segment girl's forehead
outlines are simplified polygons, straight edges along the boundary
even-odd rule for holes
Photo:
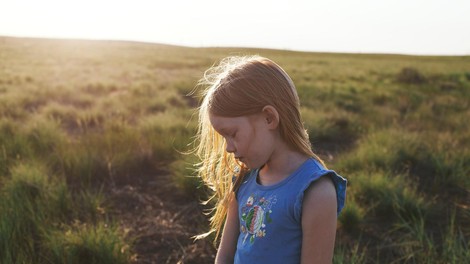
[[[227,130],[232,128],[241,127],[245,127],[251,125],[252,125],[255,120],[255,115],[246,116],[232,117],[228,117],[211,114],[209,114],[209,118],[212,125],[216,130],[221,131]]]
[[[237,125],[244,122],[246,118],[246,117],[243,116],[239,117],[228,117],[220,116],[212,114],[209,114],[209,118],[211,123],[213,127],[217,129],[220,128],[220,129],[225,128],[232,126]]]

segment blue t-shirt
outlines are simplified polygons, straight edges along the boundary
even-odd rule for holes
[[[264,186],[257,183],[258,169],[252,171],[246,176],[237,193],[238,209],[240,225],[240,230],[235,257],[235,263],[245,264],[254,263],[300,263],[302,236],[301,220],[302,204],[304,192],[313,182],[323,176],[328,175],[332,180],[336,188],[337,198],[337,209],[338,215],[344,205],[346,193],[346,180],[331,170],[327,170],[318,162],[311,157],[305,162],[293,173],[285,179],[278,183],[270,186]]]

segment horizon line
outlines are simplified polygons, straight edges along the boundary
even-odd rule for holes
[[[117,42],[143,44],[160,45],[177,47],[188,48],[195,48],[208,49],[212,48],[217,49],[256,49],[261,50],[284,51],[288,52],[311,53],[341,54],[354,55],[354,54],[361,55],[384,55],[428,57],[469,57],[470,53],[464,54],[453,54],[431,53],[424,54],[414,53],[384,52],[372,51],[368,52],[360,51],[332,51],[308,50],[285,48],[280,48],[264,46],[246,46],[224,45],[191,45],[185,44],[145,40],[144,40],[113,38],[105,38],[67,37],[45,36],[22,35],[0,34],[0,38],[34,39],[43,40],[59,40],[57,41],[65,40],[76,41]]]

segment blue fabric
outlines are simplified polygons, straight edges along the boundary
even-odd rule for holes
[[[337,198],[337,213],[339,214],[344,205],[346,196],[346,185],[347,181],[332,170],[327,170],[318,162],[312,158],[303,163],[293,174],[275,185],[265,186],[258,184],[256,180],[259,170],[257,169],[250,172],[245,178],[237,193],[238,209],[240,224],[240,230],[235,257],[235,263],[245,264],[254,263],[300,263],[302,235],[301,222],[302,203],[305,190],[316,180],[323,176],[330,176],[336,188]]]

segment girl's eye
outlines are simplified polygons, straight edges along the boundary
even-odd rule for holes
[[[235,132],[230,135],[231,138],[235,138],[235,137],[237,133],[238,132]]]

